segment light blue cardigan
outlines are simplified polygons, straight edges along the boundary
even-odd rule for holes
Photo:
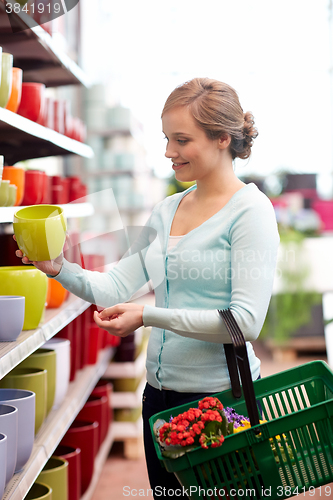
[[[247,341],[255,340],[258,336],[264,321],[271,296],[275,271],[279,238],[274,211],[269,200],[252,182],[236,192],[226,205],[208,220],[184,236],[171,251],[167,252],[168,239],[173,218],[181,199],[195,186],[184,192],[168,197],[155,207],[144,230],[131,249],[108,274],[83,270],[80,266],[65,261],[61,271],[56,278],[63,286],[79,297],[103,307],[109,306],[126,301],[150,279],[155,291],[156,306],[144,306],[143,321],[145,326],[152,326],[147,355],[147,382],[157,389],[164,387],[181,392],[218,392],[230,387],[223,345],[230,342],[230,337],[216,310],[230,307]],[[252,378],[256,379],[260,372],[260,360],[255,356],[251,343],[247,342]]]

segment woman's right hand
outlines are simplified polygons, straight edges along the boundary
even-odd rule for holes
[[[23,255],[22,251],[18,249],[15,253],[17,257],[21,259],[23,264],[32,264],[38,269],[44,273],[52,276],[56,276],[60,271],[62,267],[63,259],[63,254],[59,255],[56,259],[52,260],[44,261],[30,261],[27,257]],[[15,235],[13,235],[14,240],[16,241]]]

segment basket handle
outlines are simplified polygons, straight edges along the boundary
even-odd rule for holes
[[[232,344],[224,344],[225,351],[232,389],[234,397],[239,398],[241,394],[241,390],[240,385],[237,367],[238,366],[242,384],[245,401],[251,426],[258,425],[260,422],[252,378],[245,341],[244,336],[239,327],[230,309],[218,310],[218,312],[223,320],[232,340]]]

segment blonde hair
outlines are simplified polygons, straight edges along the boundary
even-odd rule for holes
[[[204,130],[208,138],[214,140],[228,134],[231,136],[230,150],[234,160],[237,157],[244,159],[250,157],[253,140],[257,137],[258,132],[254,125],[254,119],[251,112],[244,113],[239,101],[236,91],[230,86],[217,80],[206,78],[195,78],[175,88],[166,101],[162,113],[162,115],[172,108],[178,106],[187,106],[190,110],[199,127]]]

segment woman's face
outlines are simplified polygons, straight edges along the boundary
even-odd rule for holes
[[[221,148],[219,139],[213,140],[207,138],[206,134],[196,123],[189,109],[184,106],[180,106],[172,108],[163,114],[162,121],[163,131],[167,140],[167,144],[165,156],[171,159],[173,168],[177,180],[185,182],[200,180],[221,166],[221,151],[226,148]]]

